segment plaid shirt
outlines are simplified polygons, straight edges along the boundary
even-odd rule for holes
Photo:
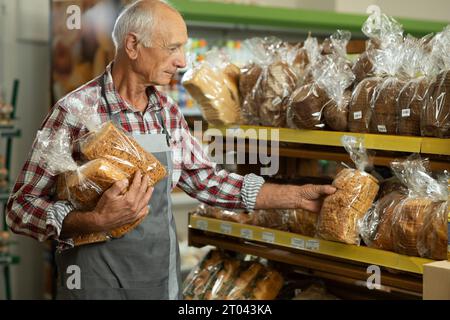
[[[134,134],[157,134],[163,131],[155,112],[161,112],[164,123],[171,136],[170,141],[173,159],[172,187],[178,186],[191,196],[207,204],[226,208],[253,210],[258,192],[264,181],[261,177],[252,174],[243,176],[217,169],[215,163],[211,162],[199,143],[191,134],[187,124],[177,105],[168,97],[151,86],[148,91],[149,104],[145,112],[136,111],[120,97],[114,87],[110,65],[106,68],[105,87],[105,94],[110,106],[110,113],[104,98],[99,101],[97,112],[102,122],[110,120],[111,113],[120,119],[122,129],[126,132]],[[68,201],[56,201],[55,196],[56,176],[52,175],[41,163],[35,150],[36,140],[31,152],[18,177],[8,202],[6,219],[10,228],[16,233],[33,237],[41,241],[52,239],[58,240],[60,249],[73,247],[72,239],[64,240],[59,238],[63,221],[67,214],[75,209]],[[73,142],[89,131],[73,113],[74,106],[68,102],[73,94],[82,94],[87,88],[101,87],[102,75],[71,93],[56,103],[52,111],[45,119],[41,129],[54,131],[63,128],[68,129]],[[74,160],[80,160],[79,146],[74,143]]]

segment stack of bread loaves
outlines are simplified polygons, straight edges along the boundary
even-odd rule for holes
[[[212,250],[188,276],[184,282],[183,289],[183,295],[186,300],[272,300],[276,298],[283,285],[283,279],[280,273],[273,269],[264,266],[258,262],[243,261],[229,256],[228,254],[218,250]]]
[[[154,185],[166,176],[166,170],[156,158],[141,147],[133,137],[129,136],[109,122],[100,125],[95,113],[97,109],[91,105],[98,102],[99,92],[93,89],[84,96],[74,93],[66,103],[71,116],[75,116],[80,122],[85,123],[90,131],[75,143],[81,146],[81,150],[86,162],[80,166],[72,159],[72,142],[68,131],[63,129],[55,133],[43,132],[38,133],[37,145],[38,153],[43,164],[55,175],[57,175],[56,194],[59,200],[69,200],[76,209],[86,211],[94,209],[102,194],[116,182],[126,179],[131,180],[135,173],[139,170],[150,178],[150,185]],[[116,238],[120,237],[138,225],[144,218],[140,220],[107,232],[78,236],[74,238],[75,245],[80,245],[95,242],[105,241],[110,237]]]

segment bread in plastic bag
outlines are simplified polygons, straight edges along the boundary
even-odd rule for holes
[[[183,283],[183,295],[186,300],[272,300],[277,296],[284,282],[280,273],[273,269],[266,267],[260,263],[255,261],[243,261],[237,258],[234,258],[219,250],[211,250],[205,257],[191,272]]]
[[[288,229],[288,222],[289,214],[288,210],[276,209],[269,210],[256,210],[248,214],[252,218],[248,223],[257,226],[287,231]]]
[[[368,155],[363,145],[363,141],[350,136],[343,136],[342,143],[346,149],[358,169],[344,169],[337,174],[332,184],[337,190],[333,195],[329,195],[325,199],[318,219],[317,234],[320,238],[352,244],[359,244],[359,235],[358,222],[372,205],[379,189],[378,181],[371,175],[364,171],[369,161]]]
[[[318,217],[319,217],[318,213],[312,212],[306,210],[300,209],[289,210],[288,227],[290,232],[296,233],[311,237],[315,236],[317,228]]]
[[[296,74],[289,63],[293,63],[292,52],[293,49],[286,45],[279,39],[272,37],[270,38],[254,38],[246,40],[243,45],[246,50],[252,53],[252,57],[245,67],[241,69],[240,84],[239,84],[243,97],[242,106],[243,114],[247,123],[258,123],[262,125],[278,127],[286,127],[286,117],[287,99],[295,88],[298,80]]]
[[[362,133],[369,133],[369,125],[371,121],[373,110],[371,107],[371,103],[376,86],[382,81],[380,77],[371,77],[363,80],[354,88],[349,108],[349,112],[348,125],[349,131],[353,132]]]
[[[212,51],[207,54],[205,61],[187,71],[182,78],[182,83],[185,88],[201,107],[204,118],[210,123],[216,125],[227,125],[240,123],[241,119],[240,99],[238,87],[239,75],[239,68],[227,61],[228,59],[216,51]]]
[[[204,205],[206,204],[201,204],[191,213],[206,217],[213,218],[221,220],[228,221],[245,224],[249,223],[253,219],[248,213],[242,212],[236,212],[223,209],[215,207]]]
[[[104,159],[125,173],[131,179],[136,171],[140,170],[143,175],[148,175],[153,186],[167,175],[166,169],[152,154],[145,151],[134,138],[115,126],[112,121],[103,122],[97,110],[99,101],[101,100],[100,89],[96,87],[91,87],[82,92],[76,92],[66,97],[63,103],[67,105],[69,115],[76,118],[79,123],[87,128],[89,132],[72,143],[79,146],[81,152],[86,160]]]
[[[427,166],[427,162],[414,155],[403,161],[395,161],[391,163],[391,167],[396,176],[408,187],[408,196],[404,199],[396,206],[392,226],[392,234],[394,246],[394,251],[402,254],[425,257],[433,259],[446,259],[448,238],[447,232],[448,202],[448,185],[447,180],[438,180],[433,178],[428,171]]]
[[[428,136],[442,138],[450,137],[450,99],[448,95],[450,91],[450,69],[439,73],[435,81],[432,82],[429,89],[429,94],[427,97],[422,116],[421,125],[421,132],[423,136]]]
[[[407,196],[405,192],[392,191],[387,193],[377,201],[361,220],[359,224],[360,233],[361,237],[366,245],[372,247],[383,250],[393,251],[394,247],[392,232],[393,221],[395,212],[395,209],[400,202]]]
[[[301,86],[294,91],[291,96],[288,104],[287,115],[287,123],[288,127],[298,129],[325,129],[325,124],[323,114],[324,107],[329,100],[329,98],[325,91],[316,83],[312,82],[313,83],[308,83]]]
[[[110,188],[114,183],[128,178],[127,174],[104,159],[96,159],[88,162],[80,166],[74,161],[71,154],[72,150],[68,131],[63,128],[53,133],[46,131],[38,131],[35,149],[42,164],[52,175],[58,175],[58,181],[56,185],[56,194],[59,200],[67,200],[71,202],[77,210],[88,211],[94,209],[103,192]],[[144,218],[144,217],[134,223],[128,224],[110,231],[81,235],[73,237],[75,246],[105,241],[112,237],[119,238],[137,226]]]

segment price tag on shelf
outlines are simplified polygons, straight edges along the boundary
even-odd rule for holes
[[[249,240],[253,239],[253,231],[249,229],[243,228],[242,228],[240,232],[240,234],[242,238],[249,239]]]
[[[358,120],[362,118],[362,111],[356,111],[358,112],[354,112],[353,117],[354,115],[354,120]]]
[[[230,224],[226,223],[221,223],[220,225],[220,229],[222,233],[229,234],[231,234],[232,230],[232,226]]]
[[[307,240],[306,243],[306,249],[309,250],[314,251],[318,251],[320,248],[320,244],[319,240]]]
[[[300,249],[304,249],[305,247],[305,241],[303,239],[295,238],[291,238],[291,246],[294,248]]]
[[[265,231],[263,232],[262,233],[262,240],[269,243],[274,243],[275,239],[275,237],[274,233]]]
[[[203,220],[198,220],[196,223],[197,228],[201,230],[207,230],[208,228],[208,222]]]

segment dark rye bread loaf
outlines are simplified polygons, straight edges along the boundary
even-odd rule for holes
[[[412,136],[420,136],[420,128],[421,114],[426,102],[426,96],[429,86],[428,80],[424,76],[416,79],[412,79],[405,83],[399,94],[397,101],[398,134]]]
[[[379,82],[373,93],[372,109],[372,116],[370,120],[369,130],[371,133],[382,134],[397,134],[398,123],[396,101],[399,94],[405,83],[405,82],[395,77],[388,77]]]
[[[373,77],[371,78],[367,78],[361,81],[355,88],[352,94],[352,97],[349,108],[349,114],[348,123],[349,131],[353,132],[362,133],[369,133],[369,128],[370,120],[372,116],[371,102],[374,90],[381,80],[381,78],[377,77]]]
[[[421,132],[423,136],[427,136],[443,138],[450,137],[450,97],[448,97],[450,90],[450,71],[442,71],[437,77],[435,81],[431,83],[422,116],[421,127]]]

